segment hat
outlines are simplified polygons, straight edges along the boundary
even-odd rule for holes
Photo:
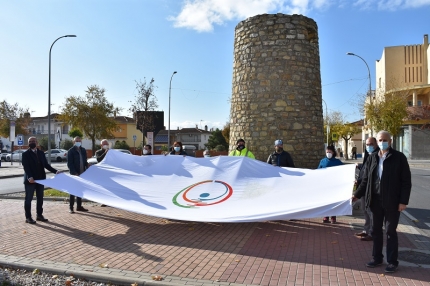
[[[245,143],[245,140],[243,139],[238,139],[236,143],[237,145],[240,141],[241,142]]]
[[[283,141],[280,139],[276,140],[275,140],[274,144],[275,146],[279,145],[283,145]]]

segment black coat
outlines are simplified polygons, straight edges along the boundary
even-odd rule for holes
[[[399,204],[408,205],[412,186],[411,179],[411,174],[408,162],[406,156],[402,153],[389,147],[388,153],[383,163],[383,168],[382,177],[380,180],[380,199],[381,197],[383,207],[388,210],[397,210]],[[374,189],[376,180],[378,179],[378,174],[379,154],[377,152],[369,155],[368,159],[366,163],[361,183],[353,195],[359,199],[365,195],[366,207],[370,206],[372,195],[375,191]]]
[[[359,170],[359,172],[357,180],[357,186],[359,186],[362,180],[363,175],[366,169],[366,163],[368,158],[370,154],[366,151],[365,150],[365,155],[363,161],[363,163],[358,166]],[[379,147],[375,148],[373,152],[371,153],[378,153],[380,149],[379,150]]]
[[[47,161],[45,155],[43,151],[37,149],[37,153],[33,152],[30,148],[28,150],[22,153],[22,163],[24,170],[24,184],[31,184],[27,179],[32,178],[35,180],[42,180],[46,179],[45,168],[54,173],[58,171],[50,165]]]
[[[275,151],[271,154],[270,154],[267,160],[267,163],[270,164],[274,166],[286,167],[290,167],[295,168],[295,166],[293,160],[291,156],[288,152],[284,151],[280,152],[282,153],[278,153]]]
[[[77,149],[78,147],[73,146],[73,147],[68,150],[67,157],[67,165],[69,169],[71,175],[79,175],[81,174],[80,169],[80,162],[79,153]],[[83,160],[84,172],[88,167],[86,149],[82,147],[79,147],[82,160]]]

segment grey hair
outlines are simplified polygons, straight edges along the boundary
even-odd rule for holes
[[[385,135],[388,136],[391,140],[391,135],[388,131],[382,130],[378,132],[377,137],[379,137],[381,135]]]
[[[102,139],[100,142],[100,144],[104,144],[102,143],[106,141],[107,142],[109,141],[106,139]]]

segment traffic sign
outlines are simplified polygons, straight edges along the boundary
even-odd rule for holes
[[[137,140],[137,136],[135,135],[133,135],[133,141],[136,141]]]
[[[23,146],[24,144],[24,139],[22,134],[18,134],[17,137],[17,145],[19,146]]]

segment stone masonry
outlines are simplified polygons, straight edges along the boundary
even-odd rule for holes
[[[248,18],[237,25],[235,31],[233,75],[233,88],[231,101],[230,122],[230,148],[235,148],[236,139],[243,138],[247,146],[259,160],[266,161],[270,153],[274,151],[274,139],[282,139],[284,143],[284,149],[291,154],[297,167],[304,168],[316,168],[324,155],[324,136],[319,51],[317,28],[316,21],[301,15],[265,14]]]

